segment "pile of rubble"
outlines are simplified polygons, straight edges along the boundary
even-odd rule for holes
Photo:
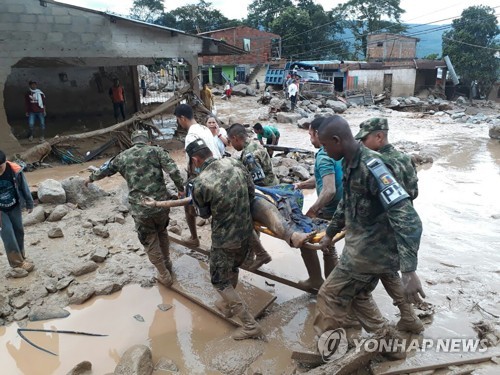
[[[139,76],[139,88],[142,77],[145,81],[146,87],[149,92],[171,92],[176,91],[189,84],[187,82],[182,80],[180,81],[169,73],[168,70],[163,70],[164,74],[156,72],[151,72],[145,65],[140,65],[137,67]]]
[[[301,153],[290,153],[285,156],[281,155],[275,156],[271,159],[272,161],[274,171],[280,181],[280,183],[291,184],[309,179],[314,173],[314,156],[312,152],[307,154]]]

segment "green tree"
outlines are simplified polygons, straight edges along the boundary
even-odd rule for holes
[[[307,60],[313,60],[327,58],[342,58],[347,52],[346,44],[340,40],[335,38],[336,33],[342,32],[338,26],[339,22],[333,17],[331,13],[325,12],[322,6],[314,3],[310,0],[299,0],[296,6],[290,6],[283,9],[279,16],[274,19],[270,24],[270,31],[281,36],[282,40],[282,55],[287,58]]]
[[[163,14],[164,10],[163,0],[134,0],[132,7],[130,10],[130,17],[139,20],[146,22],[153,23]]]
[[[186,5],[177,8],[163,15],[158,21],[158,23],[166,26],[176,28],[191,33],[205,32],[239,25],[241,22],[237,20],[231,20],[226,17],[218,10],[214,8],[211,3],[203,0],[201,0],[196,4]]]
[[[452,62],[462,84],[469,87],[473,81],[477,81],[479,89],[481,93],[487,95],[491,89],[492,85],[498,78],[498,74],[500,66],[499,59],[496,55],[500,52],[500,47],[496,39],[500,33],[494,9],[490,7],[481,6],[472,6],[464,10],[459,19],[453,20],[451,29],[443,34],[443,56],[448,55]]]
[[[355,39],[354,46],[354,55],[359,58],[361,56],[366,56],[367,42],[367,35],[371,33],[384,31],[394,33],[400,33],[406,30],[405,26],[401,24],[400,20],[401,16],[405,11],[400,6],[400,0],[350,0],[345,3],[338,6],[332,10],[335,15],[344,20],[344,26],[351,30]]]
[[[423,57],[422,59],[433,60],[437,60],[439,58],[439,54],[435,53],[432,53],[428,55]]]
[[[277,18],[284,12],[286,8],[293,6],[292,0],[254,0],[247,8],[248,12],[248,16],[246,22],[250,26],[256,28],[262,28],[267,31],[271,31],[271,23]]]

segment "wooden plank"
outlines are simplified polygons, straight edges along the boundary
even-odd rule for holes
[[[390,375],[405,374],[439,369],[442,368],[446,368],[450,366],[456,366],[470,364],[475,364],[489,361],[493,358],[499,355],[491,355],[485,356],[466,359],[462,359],[454,361],[447,362],[413,367],[408,367],[376,373],[379,375]]]
[[[265,271],[259,270],[250,270],[245,267],[240,267],[244,270],[255,274],[260,276],[280,283],[312,294],[317,294],[318,290],[316,289],[308,289],[303,287],[297,282],[292,281]],[[169,237],[171,241],[178,244],[188,248],[204,255],[209,256],[210,252],[208,248],[202,245],[198,247],[193,246],[187,243],[181,239],[181,237],[170,232],[169,233]]]
[[[236,326],[242,326],[238,318],[226,318],[215,306],[215,302],[220,296],[210,282],[210,276],[207,264],[192,257],[186,254],[177,257],[173,263],[175,279],[171,289],[182,295],[197,304],[201,306],[225,320]],[[244,281],[239,281],[236,290],[247,305],[250,312],[254,318],[258,318],[270,304],[276,300],[275,296]]]

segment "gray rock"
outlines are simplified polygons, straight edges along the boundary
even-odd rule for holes
[[[342,113],[346,111],[347,109],[347,105],[344,103],[340,101],[331,100],[327,100],[326,102],[326,106],[330,108],[336,113]]]
[[[101,225],[105,225],[108,221],[109,220],[105,217],[97,216],[93,216],[89,218],[88,221],[92,223],[93,226]]]
[[[60,182],[53,179],[48,179],[40,183],[38,190],[38,198],[41,203],[62,204],[66,203],[66,199],[67,199],[65,190]]]
[[[285,177],[289,175],[290,168],[284,166],[280,166],[276,168],[274,168],[274,171],[277,177],[280,178]]]
[[[31,302],[41,299],[47,296],[48,292],[46,288],[40,283],[34,283],[26,293],[26,298]]]
[[[467,115],[463,112],[457,112],[459,113],[454,113],[450,115],[451,119],[455,120],[465,116]]]
[[[57,292],[57,279],[53,278],[49,278],[49,279],[44,280],[44,284],[43,284],[45,288],[49,293],[53,293]]]
[[[68,288],[69,304],[81,304],[91,298],[95,294],[95,290],[92,285],[86,284],[80,284],[76,285],[74,284]]]
[[[58,205],[47,218],[47,221],[52,222],[60,221],[61,219],[69,213],[70,209],[65,205]]]
[[[295,123],[302,117],[300,114],[283,112],[278,112],[277,117],[277,122],[280,123]]]
[[[101,274],[109,274],[122,275],[124,272],[122,267],[115,263],[111,263],[107,262],[104,266],[100,268],[98,272]]]
[[[98,225],[93,228],[93,233],[103,238],[108,238],[109,236],[109,232],[107,228],[105,226],[101,225]]]
[[[297,121],[297,126],[300,128],[305,129],[309,129],[309,125],[313,120],[314,119],[309,117],[307,118],[302,118],[298,120]]]
[[[168,304],[159,304],[157,307],[162,311],[167,311],[173,307],[172,305]]]
[[[118,291],[122,289],[122,285],[119,284],[114,281],[109,281],[100,283],[94,285],[95,291],[95,295],[99,296],[100,295],[108,295]]]
[[[123,214],[119,213],[119,214],[114,215],[114,222],[124,225],[122,224],[125,224],[125,216],[124,218]]]
[[[255,95],[255,91],[248,86],[244,84],[237,84],[239,85],[235,85],[232,90],[232,95],[236,96],[240,96]],[[251,89],[251,93],[249,93],[249,89]]]
[[[43,305],[45,306],[38,306],[33,308],[28,315],[28,319],[31,321],[37,321],[53,319],[60,318],[65,318],[71,314],[62,308],[57,306],[53,306],[49,305],[49,306]]]
[[[28,315],[30,310],[27,306],[19,310],[14,314],[13,318],[16,322],[17,321],[24,319],[29,316]]]
[[[109,251],[107,248],[101,247],[95,250],[90,259],[95,262],[100,263],[104,262],[109,253]]]
[[[69,211],[67,215],[64,216],[62,220],[80,219],[82,215],[80,211],[78,210],[72,209],[74,210]],[[66,207],[68,205],[67,203]],[[70,207],[69,207],[70,209],[72,208]]]
[[[23,222],[24,226],[29,226],[40,223],[45,221],[46,217],[45,216],[45,210],[43,206],[38,206],[33,209],[32,213],[28,214],[25,218]]]
[[[401,105],[400,101],[394,98],[391,98],[390,102],[390,106],[392,106],[396,107]]]
[[[421,102],[420,98],[412,96],[411,96],[407,98],[410,102],[412,104],[420,104]]]
[[[67,276],[69,277],[65,277],[59,280],[56,285],[57,290],[62,290],[69,286],[75,279],[73,278],[75,277]]]
[[[75,276],[79,276],[95,271],[98,267],[97,263],[93,261],[88,261],[84,263],[77,265],[71,270],[71,274]]]
[[[209,355],[211,366],[221,373],[224,374],[238,374],[255,373],[252,371],[248,371],[250,366],[264,351],[264,346],[253,340],[246,340],[242,343],[243,347],[232,347],[221,354]]]
[[[119,212],[123,214],[127,214],[129,212],[129,208],[128,207],[124,205],[121,205],[117,208],[118,212]]]
[[[179,372],[179,370],[176,364],[170,359],[164,358],[160,358],[157,363],[154,369],[156,371],[158,371]]]
[[[318,106],[314,104],[311,104],[306,107],[312,112],[316,112],[318,110]]]
[[[291,184],[294,183],[294,179],[290,177],[284,177],[280,179],[281,183],[287,184]]]
[[[0,295],[0,318],[6,317],[6,316],[10,315],[10,314],[12,310],[9,303],[9,297],[5,295],[1,294]]]
[[[291,168],[295,166],[299,165],[298,161],[292,158],[285,157],[281,159],[280,166],[285,166],[283,167]]]
[[[89,184],[87,188],[84,184],[85,179],[81,177],[77,176],[72,176],[62,181],[61,184],[65,192],[67,201],[71,203],[75,204],[82,208],[87,208],[91,206],[96,201],[100,198],[106,196],[106,192],[94,184]]]
[[[331,108],[330,108],[324,107],[326,108],[321,108],[321,111],[320,116],[322,116],[326,117],[330,115],[334,115],[335,113],[335,111]]]
[[[20,295],[22,296],[18,296],[11,298],[10,303],[11,306],[16,309],[21,309],[26,306],[27,306],[29,302],[25,295]]]
[[[92,371],[92,366],[91,362],[87,361],[83,361],[75,366],[74,368],[69,371],[66,375],[90,375]]]
[[[54,227],[56,228],[51,228],[48,232],[48,237],[53,239],[55,238],[59,238],[64,237],[64,234],[61,228],[59,227]]]
[[[82,228],[88,229],[93,228],[93,224],[90,221],[86,221],[88,222],[84,222],[82,225]]]
[[[304,181],[310,178],[310,176],[309,172],[305,167],[301,165],[298,165],[294,167],[293,166],[292,171],[293,175],[297,177],[302,181]]]
[[[145,321],[143,317],[139,314],[137,314],[133,316],[134,318],[135,319],[140,322],[144,322]]]
[[[311,101],[309,100],[302,100],[304,101],[300,102],[300,105],[306,107],[310,105],[311,103]]]
[[[151,375],[154,367],[152,359],[152,354],[150,348],[144,345],[135,345],[130,348],[124,353],[115,369],[114,375]]]
[[[490,218],[496,219],[496,220],[500,219],[500,214],[494,214],[490,216],[492,217]]]
[[[491,125],[489,129],[489,137],[493,139],[500,139],[500,125]]]
[[[177,235],[182,235],[182,230],[178,225],[174,225],[169,227],[169,231]]]
[[[456,101],[457,104],[467,104],[468,102],[466,98],[465,100],[465,98],[461,96],[457,98]]]

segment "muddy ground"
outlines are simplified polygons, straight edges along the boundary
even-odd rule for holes
[[[36,270],[25,279],[4,279],[0,284],[0,324],[0,362],[4,374],[66,374],[76,363],[87,360],[93,363],[93,374],[111,373],[124,350],[137,343],[151,346],[154,362],[166,357],[174,362],[181,374],[221,373],[226,374],[261,374],[297,373],[305,370],[290,359],[291,351],[313,349],[312,316],[314,296],[273,282],[270,286],[263,278],[242,271],[241,278],[275,295],[277,299],[261,322],[267,335],[267,342],[258,341],[234,342],[229,337],[232,326],[172,291],[153,283],[154,270],[144,254],[134,231],[132,218],[126,214],[124,224],[108,222],[109,238],[96,236],[87,221],[104,221],[118,213],[126,197],[121,176],[114,176],[96,184],[110,194],[86,210],[74,208],[62,221],[55,223],[46,222],[26,228],[26,252],[36,265]],[[389,119],[391,142],[408,152],[431,156],[435,162],[419,167],[420,194],[414,204],[423,221],[424,229],[420,251],[418,273],[423,283],[427,297],[435,312],[426,322],[425,338],[477,338],[474,323],[481,321],[489,325],[487,334],[492,346],[487,352],[499,354],[500,326],[500,142],[489,138],[487,123],[472,124],[450,121],[447,113],[442,116],[362,107],[349,109],[343,114],[356,133],[358,124],[369,117],[383,116]],[[263,235],[264,244],[275,260],[263,268],[295,281],[307,276],[299,252],[278,240]],[[268,108],[257,103],[255,97],[235,97],[229,102],[216,99],[220,117],[253,124]],[[451,361],[478,354],[420,352],[411,354],[407,360],[372,365],[374,373],[405,367]],[[17,335],[16,328],[24,327],[74,330],[109,334],[105,339],[53,334],[30,334],[31,340],[60,355],[52,356],[31,347]],[[37,170],[26,175],[32,188],[48,177],[59,180],[75,175],[86,178],[85,164]],[[298,129],[296,124],[279,124],[282,145],[312,149],[306,130]],[[26,319],[37,311],[66,307],[68,318],[36,322]],[[396,309],[380,286],[374,293],[385,318],[397,322]],[[445,373],[471,370],[474,374],[499,373],[499,366],[492,363],[438,372]],[[108,253],[104,261],[91,265],[85,274],[78,277],[96,251]],[[171,217],[186,235],[182,209],[173,209]],[[46,232],[57,225],[65,233],[63,238],[49,239]],[[179,166],[186,164],[182,150],[171,150]],[[204,244],[209,244],[209,228],[199,227]],[[9,268],[4,254],[0,262],[0,274],[5,275]],[[478,108],[487,115],[498,115],[497,108]],[[306,194],[306,206],[315,201],[314,191]],[[159,310],[158,304],[172,305],[168,311]],[[187,251],[175,245],[178,252]],[[154,374],[169,373],[158,370]]]

